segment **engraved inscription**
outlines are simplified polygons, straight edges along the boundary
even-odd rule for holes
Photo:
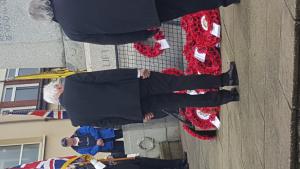
[[[103,50],[101,53],[101,58],[100,56],[102,65],[103,68],[109,68],[111,65],[111,58],[110,60],[111,57],[109,55],[109,50]]]
[[[8,11],[7,4],[8,0],[0,0],[0,41],[12,41],[13,39],[12,29],[11,24],[11,19],[8,15]]]

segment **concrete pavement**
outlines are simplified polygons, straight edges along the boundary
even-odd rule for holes
[[[200,141],[191,137],[182,130],[183,147],[187,151],[191,169],[293,169],[299,167],[299,161],[297,153],[299,153],[297,126],[296,115],[299,119],[299,106],[298,81],[299,51],[300,19],[299,0],[242,0],[240,4],[221,9],[222,25],[222,49],[223,69],[227,69],[230,61],[236,61],[240,79],[240,84],[239,88],[241,97],[240,103],[231,103],[222,107],[221,117],[222,125],[217,138],[215,141]]]

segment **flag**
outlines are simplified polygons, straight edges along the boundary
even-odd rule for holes
[[[3,112],[3,115],[32,115],[41,117],[45,118],[54,119],[60,119],[58,120],[65,119],[69,119],[66,111],[60,111],[44,110],[35,110],[31,111],[25,110],[21,110],[19,111],[7,112]]]
[[[106,163],[123,161],[130,160],[134,160],[136,156],[128,157],[129,158],[105,159],[95,159],[93,156],[85,154],[86,155],[76,156],[72,156],[55,158],[51,158],[47,160],[43,161],[38,161],[24,164],[9,168],[5,168],[8,169],[66,169],[71,165],[76,164],[80,165],[89,164],[89,163],[93,165],[95,169],[101,169],[105,168],[106,164]]]
[[[75,74],[76,72],[68,70],[69,69],[60,69],[51,71],[47,72],[44,72],[37,74],[28,75],[18,76],[13,79],[14,80],[24,80],[41,79],[51,79],[64,78],[71,75]]]
[[[6,168],[9,169],[61,169],[64,164],[69,160],[73,158],[78,158],[75,156],[69,156],[69,157],[51,158],[45,161],[38,161],[30,163],[28,163],[16,166],[11,168]]]

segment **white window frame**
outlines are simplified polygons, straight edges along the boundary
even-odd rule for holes
[[[36,108],[36,106],[28,106],[24,107],[14,107],[6,108],[2,108],[0,114],[3,114],[4,111],[10,111],[11,112],[16,110],[31,109],[35,110]]]
[[[14,143],[10,144],[0,144],[0,147],[17,146],[21,146],[21,149],[19,158],[18,165],[21,165],[21,162],[23,153],[24,145],[37,144],[39,145],[39,149],[37,162],[38,161],[43,160],[44,157],[45,147],[46,136],[44,134],[41,141],[33,141],[21,143],[13,144]],[[0,166],[0,167],[4,167],[2,166]]]
[[[18,75],[19,73],[20,68],[15,68],[14,67],[15,71],[14,77],[20,76]],[[6,77],[5,75],[6,79],[9,79],[8,74],[9,76],[9,69],[7,69],[6,73]],[[39,69],[39,73],[41,70],[38,68],[36,69]]]
[[[11,88],[13,89],[12,91],[12,95],[10,101],[15,101],[16,89],[19,87],[38,87],[39,85],[39,83],[32,83],[30,84],[25,84],[11,85],[7,85],[4,87],[3,98],[2,96],[2,101],[4,101],[4,96],[5,98],[7,88]]]
[[[18,76],[19,70],[19,68],[16,68],[14,69],[15,71],[14,77]],[[11,69],[7,69],[6,74],[6,79],[10,78],[8,77],[9,73],[9,71]]]

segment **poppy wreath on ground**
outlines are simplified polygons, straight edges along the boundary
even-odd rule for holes
[[[161,30],[156,30],[158,31],[154,34],[153,38],[155,42],[153,46],[144,44],[143,42],[135,42],[133,46],[139,53],[147,57],[151,58],[156,57],[163,53],[164,49],[162,49],[162,44],[161,46],[160,40],[164,40],[165,39],[165,35],[164,34]]]
[[[183,54],[185,58],[188,63],[192,61],[191,60],[195,59],[194,56],[194,50],[196,47],[196,41],[191,39],[191,40],[187,38],[187,39],[183,49]]]
[[[192,128],[186,124],[183,124],[182,126],[185,131],[192,136],[197,138],[201,140],[211,140],[215,139],[216,135],[217,135],[216,130],[203,130],[199,131],[194,128]],[[180,114],[186,118],[186,113],[185,109],[181,109]]]
[[[198,12],[182,17],[180,22],[182,27],[185,31],[187,35],[188,39],[192,39],[195,40],[198,46],[210,47],[215,46],[220,42],[220,14],[219,9],[214,9],[212,10],[206,10]]]
[[[181,70],[174,68],[168,68],[166,69],[165,69],[161,71],[162,73],[167,74],[173,75],[180,76],[184,75],[184,72]]]
[[[217,75],[221,74],[221,59],[219,51],[216,49],[216,45],[220,43],[220,20],[219,9],[203,11],[188,15],[182,17],[181,22],[181,27],[185,30],[186,34],[186,43],[183,50],[183,54],[188,62],[186,71],[185,69],[185,74],[208,74]],[[180,114],[189,122],[193,125],[203,130],[197,132],[194,127],[189,127],[191,126],[183,123],[183,129],[192,136],[202,140],[210,140],[216,138],[216,130],[208,130],[217,128],[214,126],[219,126],[220,123],[218,118],[220,110],[220,107],[206,107],[198,108],[188,107],[180,110]],[[216,91],[219,89],[198,89],[196,90],[189,90],[184,92],[191,94],[202,94],[206,92],[212,91]],[[170,70],[169,69],[169,73],[175,73]]]
[[[220,110],[216,110],[219,108],[214,109],[206,110],[207,107],[200,108],[188,107],[187,109],[186,107],[184,114],[185,118],[189,120],[193,125],[204,130],[211,129],[216,129],[216,126],[211,122],[215,120],[215,119],[219,113]],[[200,116],[199,116],[197,112],[202,112],[200,113],[206,117]]]
[[[201,140],[213,140],[215,139],[217,134],[216,131],[217,130],[209,131],[197,131],[193,130],[188,126],[184,124],[182,125],[184,126],[182,126],[185,131],[192,136]],[[208,133],[210,134],[207,134]]]
[[[191,46],[193,47],[185,47],[184,52],[184,54],[188,64],[188,67],[186,71],[187,74],[208,74],[217,75],[221,73],[221,59],[220,55],[218,51],[215,47],[202,48],[198,48],[195,46]],[[198,60],[195,56],[195,51],[196,49],[198,53],[203,53],[205,54],[205,58],[204,62]]]

